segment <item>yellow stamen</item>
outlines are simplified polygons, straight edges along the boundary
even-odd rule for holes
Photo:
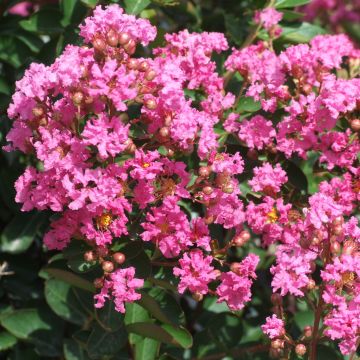
[[[145,168],[146,168],[150,167],[150,163],[143,163],[142,167]]]
[[[345,285],[351,284],[355,279],[355,275],[354,272],[351,272],[349,271],[342,274],[342,283]]]
[[[169,226],[167,223],[161,223],[163,224],[159,224],[158,226],[162,233],[167,233]]]
[[[274,223],[278,220],[279,216],[277,211],[276,208],[273,207],[269,213],[267,214],[268,222],[270,223]]]
[[[96,221],[98,228],[103,229],[107,229],[109,225],[110,225],[112,221],[112,217],[111,214],[107,213],[104,213],[96,219]]]

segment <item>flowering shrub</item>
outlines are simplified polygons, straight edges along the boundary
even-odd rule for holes
[[[189,307],[210,301],[217,309],[225,309],[237,320],[254,300],[251,291],[270,277],[271,289],[267,294],[268,312],[257,329],[263,332],[264,344],[225,352],[235,358],[240,354],[263,352],[277,358],[303,355],[316,360],[323,343],[339,346],[341,354],[354,356],[360,341],[360,248],[360,229],[357,216],[360,184],[359,152],[360,106],[359,51],[347,35],[315,35],[308,43],[288,44],[286,30],[281,27],[284,12],[272,2],[254,14],[254,29],[242,47],[231,48],[222,32],[192,32],[185,30],[168,34],[150,50],[140,50],[158,38],[157,29],[146,19],[127,14],[119,5],[97,6],[79,27],[83,45],[68,45],[52,64],[32,63],[17,83],[7,115],[14,121],[7,137],[6,151],[19,151],[28,157],[28,165],[15,183],[16,199],[24,212],[35,211],[52,215],[43,239],[46,249],[60,251],[42,271],[48,281],[68,283],[91,293],[101,326],[90,335],[87,344],[104,333],[118,345],[113,353],[109,344],[92,358],[116,354],[126,341],[126,330],[136,355],[143,351],[148,339],[156,357],[160,342],[188,348],[192,342],[190,333],[164,309],[158,291],[177,288],[178,296],[192,295]],[[293,324],[301,306],[311,320]],[[89,297],[87,293],[76,297],[80,303]],[[65,316],[55,305],[55,314]],[[225,60],[219,64],[214,60],[220,56]],[[200,359],[207,352],[194,355]]]

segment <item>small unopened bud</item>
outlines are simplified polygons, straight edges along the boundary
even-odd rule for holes
[[[203,166],[199,168],[199,176],[206,178],[211,174],[211,171],[209,167],[207,166]]]
[[[297,344],[295,348],[295,353],[299,356],[304,356],[307,350],[305,345],[303,344]]]
[[[169,148],[168,150],[167,148],[167,156],[171,157],[175,156],[173,155],[175,154],[173,149]]]
[[[278,339],[276,339],[271,342],[271,348],[276,349],[283,349],[284,347],[284,340]]]
[[[203,193],[207,195],[209,195],[213,192],[213,188],[210,186],[204,186],[202,190]]]
[[[334,226],[338,225],[342,225],[344,223],[344,219],[343,216],[339,216],[335,218],[332,222],[332,223]]]
[[[307,286],[307,290],[311,291],[311,290],[315,289],[316,285],[316,283],[313,279],[309,279]]]
[[[214,221],[215,220],[213,215],[209,215],[211,216],[206,216],[204,220],[206,225],[212,224]]]
[[[138,60],[134,58],[130,58],[127,62],[127,68],[131,70],[136,70],[138,66]]]
[[[276,154],[277,152],[276,146],[273,144],[268,144],[266,147],[266,148],[270,154]]]
[[[333,233],[338,236],[342,234],[343,233],[343,229],[342,225],[336,225],[333,229]]]
[[[146,61],[141,61],[138,67],[138,70],[142,72],[145,72],[149,70],[149,66],[150,67],[148,62]]]
[[[117,33],[112,28],[111,31],[110,29],[106,35],[106,40],[108,45],[114,47],[116,47],[117,46],[119,41]]]
[[[102,264],[102,268],[104,272],[109,273],[113,271],[114,269],[114,264],[110,261],[104,261]]]
[[[310,338],[312,335],[312,327],[310,326],[305,326],[304,329],[304,335],[306,338]]]
[[[85,252],[84,255],[84,260],[87,262],[92,262],[96,260],[96,256],[94,252],[90,250],[90,251]]]
[[[164,125],[166,126],[170,126],[172,122],[172,117],[170,115],[166,115],[164,121]]]
[[[350,125],[352,130],[356,132],[359,132],[360,130],[360,119],[355,119],[351,121]]]
[[[135,53],[136,49],[136,45],[135,41],[131,39],[128,43],[123,46],[125,51],[126,51],[127,54],[131,55]]]
[[[152,110],[156,109],[157,105],[155,100],[153,99],[147,99],[144,103],[144,104],[146,107],[147,108],[150,110]]]
[[[148,81],[150,81],[154,80],[154,79],[156,76],[156,72],[154,70],[150,69],[151,70],[146,71],[145,75],[145,79]]]
[[[356,250],[357,252],[357,244],[352,240],[346,240],[343,246],[343,253],[347,255],[352,255]]]
[[[307,95],[309,95],[312,91],[312,86],[309,84],[304,84],[302,87],[303,92]]]
[[[160,128],[159,132],[160,136],[165,138],[168,137],[170,132],[168,127],[164,127]]]
[[[120,44],[123,45],[128,44],[131,39],[131,38],[129,34],[124,32],[121,32],[119,35],[118,39]]]
[[[104,283],[104,282],[103,278],[96,278],[93,283],[95,288],[98,289],[102,288]]]
[[[102,52],[105,50],[106,46],[106,44],[104,40],[98,37],[93,40],[93,46],[97,51]]]
[[[115,252],[117,253],[114,253],[112,257],[113,257],[113,259],[117,264],[121,265],[125,262],[126,258],[124,254],[120,252]]]
[[[224,184],[226,185],[222,186],[222,191],[225,193],[229,194],[233,193],[234,189],[234,187],[232,183],[227,183],[229,184]]]
[[[339,254],[341,250],[341,247],[339,242],[337,241],[333,241],[331,244],[330,249],[333,254]]]
[[[35,106],[32,110],[32,112],[35,117],[39,117],[44,115],[44,111],[43,107],[39,106]]]
[[[75,106],[77,106],[81,105],[81,104],[84,99],[84,94],[80,91],[76,91],[72,96],[72,100]]]
[[[279,349],[270,348],[269,353],[270,358],[274,359],[278,359],[281,353],[281,350]]]
[[[317,246],[320,245],[321,241],[318,237],[314,236],[311,241],[311,243],[313,246]]]
[[[196,293],[192,294],[192,298],[196,301],[199,302],[203,300],[203,295],[199,292],[194,292]]]

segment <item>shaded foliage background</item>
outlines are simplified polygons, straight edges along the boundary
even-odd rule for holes
[[[151,280],[146,282],[141,302],[127,305],[126,317],[116,313],[110,303],[98,312],[93,307],[91,281],[98,270],[83,262],[83,244],[75,242],[61,255],[46,251],[42,244],[42,236],[48,225],[50,214],[33,212],[23,214],[15,201],[14,182],[30,160],[24,154],[0,152],[0,265],[0,358],[24,360],[54,358],[67,360],[84,359],[184,359],[198,358],[217,359],[268,359],[266,340],[261,333],[260,326],[271,311],[269,266],[273,260],[271,252],[249,245],[250,249],[261,257],[259,279],[253,287],[253,302],[243,311],[233,315],[224,304],[218,304],[210,297],[198,304],[188,296],[178,297],[166,270],[151,265],[141,244],[136,243],[121,249],[145,276],[151,274]],[[78,34],[78,25],[97,3],[107,4],[111,1],[81,0],[63,0],[59,2],[41,2],[41,6],[27,17],[8,14],[7,10],[19,1],[2,1],[0,8],[0,141],[3,147],[10,124],[6,111],[15,83],[32,61],[51,64],[68,43],[81,44]],[[125,0],[117,2],[129,12],[148,18],[158,27],[158,37],[149,49],[142,50],[149,54],[152,48],[162,44],[164,33],[187,28],[191,31],[218,31],[226,34],[231,46],[241,46],[252,30],[251,19],[255,10],[266,5],[264,0],[204,0],[200,1],[152,0]],[[308,2],[307,0],[276,0],[276,6],[284,12],[283,33],[274,46],[280,48],[286,44],[307,42],[314,36],[326,31],[318,25],[304,23],[295,7]],[[309,194],[316,191],[318,182],[328,176],[314,177],[312,172],[318,165],[315,153],[307,163],[288,163],[290,180],[300,193]],[[304,326],[313,324],[312,313],[304,302],[289,298],[288,311],[297,310],[296,315],[289,319],[293,332],[299,334]],[[320,345],[319,359],[342,359],[334,346]],[[245,101],[239,104],[248,113],[258,110],[257,104]],[[217,64],[222,64],[227,54],[216,55]],[[233,258],[241,257],[244,250],[237,250]],[[359,36],[358,31],[349,29],[353,36]],[[212,231],[220,238],[225,234],[217,234],[215,225]],[[242,190],[246,193],[246,178]]]

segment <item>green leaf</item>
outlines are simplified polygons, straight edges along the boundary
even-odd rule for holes
[[[231,13],[224,13],[224,17],[226,30],[235,44],[240,45],[241,45],[242,41],[243,41],[244,33],[242,25],[242,22],[240,18]]]
[[[46,221],[47,217],[45,213],[35,212],[29,213],[20,213],[15,216],[12,220],[5,228],[1,235],[0,240],[0,251],[15,254],[21,253],[27,250],[35,239],[35,236],[40,226]]]
[[[157,359],[159,348],[161,343],[157,341],[152,339],[147,338],[143,338],[135,344],[134,349],[135,356],[135,360],[153,360]]]
[[[6,78],[0,77],[0,93],[2,94],[9,95],[11,94],[11,90],[9,85],[5,79]]]
[[[10,333],[6,331],[1,331],[0,334],[0,352],[3,351],[7,350],[14,346],[17,342],[17,338],[13,335]]]
[[[63,349],[65,360],[89,360],[89,358],[86,354],[84,350],[75,340],[69,339],[64,339]]]
[[[103,307],[99,309],[96,309],[96,320],[98,321],[99,325],[103,327],[106,331],[116,331],[122,329],[120,328],[124,329],[124,315],[120,313],[115,310],[114,302],[112,301],[107,301]]]
[[[127,332],[134,333],[147,338],[151,338],[158,341],[178,347],[186,348],[190,348],[192,345],[192,338],[190,333],[185,329],[181,327],[175,327],[171,325],[165,324],[161,326],[148,322],[138,322],[126,326]]]
[[[324,29],[316,25],[311,24],[304,22],[300,26],[296,27],[282,27],[283,31],[279,39],[279,40],[287,42],[300,43],[305,43],[310,41],[314,37],[321,34],[325,34],[326,32]]]
[[[67,283],[84,290],[92,292],[96,292],[93,284],[87,280],[75,274],[68,271],[56,268],[46,267],[41,270],[41,272],[49,275],[55,278],[56,279],[62,280]]]
[[[31,56],[31,52],[29,48],[20,40],[14,37],[6,35],[0,35],[0,60],[5,62],[16,68],[18,68],[23,64],[29,60]]]
[[[126,325],[139,322],[144,322],[150,319],[150,316],[148,312],[142,307],[136,303],[127,303],[126,305],[126,309],[124,321]]]
[[[150,0],[125,0],[125,9],[128,14],[132,14],[136,15],[140,13],[143,10],[150,4]]]
[[[87,343],[87,349],[89,356],[93,359],[103,359],[107,356],[111,356],[117,353],[126,343],[128,335],[126,331],[123,328],[117,331],[113,332],[108,332],[104,331],[104,328],[97,324],[95,324],[89,337]]]
[[[305,192],[307,192],[308,188],[308,184],[307,179],[305,175],[301,169],[294,163],[290,161],[286,163],[285,169],[288,176],[288,181],[296,188]]]
[[[60,280],[55,279],[51,279],[46,281],[45,286],[45,297],[47,302],[50,307],[57,315],[66,320],[73,323],[80,325],[84,324],[87,320],[88,316],[82,310],[81,306],[70,285]]]
[[[77,24],[81,22],[86,13],[86,7],[85,7],[77,0],[61,0],[60,3],[60,7],[63,14],[61,25],[66,26],[70,24]]]
[[[45,356],[61,356],[61,340],[63,328],[63,322],[44,306],[38,309],[25,309],[17,310],[1,318],[1,325],[12,334],[18,338],[35,344],[36,348],[40,355]]]
[[[243,112],[252,113],[257,111],[261,109],[261,104],[259,101],[255,101],[252,97],[248,97],[244,96],[240,98],[237,108],[237,112]]]
[[[86,6],[90,8],[95,8],[96,4],[97,6],[98,0],[81,0],[82,3]]]
[[[37,36],[31,33],[24,31],[17,31],[15,35],[18,39],[22,41],[25,45],[27,45],[29,49],[33,52],[38,53],[41,49],[44,44],[44,42]]]
[[[174,325],[180,325],[181,321],[184,317],[184,315],[181,308],[173,296],[168,292],[162,289],[156,288],[152,288],[149,294],[144,291],[141,292],[142,296],[138,303],[140,305],[144,307],[153,316],[160,321],[167,324]]]
[[[96,267],[97,263],[95,262],[86,262],[84,259],[84,253],[92,248],[89,245],[82,241],[77,240],[73,240],[63,252],[64,258],[68,260],[68,264],[69,268],[75,272],[80,273],[85,273],[91,271]]]
[[[306,310],[306,311],[297,311],[294,317],[294,321],[301,331],[303,330],[305,326],[312,326],[314,322],[314,312],[310,310]]]
[[[288,21],[292,21],[300,19],[304,16],[304,13],[299,12],[295,11],[288,10],[284,10],[283,13],[283,20]]]
[[[307,4],[311,2],[311,0],[277,0],[275,4],[275,8],[279,9],[286,8],[296,7],[298,6]]]
[[[61,24],[62,17],[61,13],[55,9],[41,9],[33,14],[29,19],[23,20],[18,23],[24,30],[32,32],[48,34],[53,34],[60,33],[64,30]]]
[[[151,272],[151,264],[150,260],[148,256],[143,249],[138,255],[133,258],[129,260],[130,265],[135,267],[136,271],[136,277],[144,279],[146,279],[150,276]]]

